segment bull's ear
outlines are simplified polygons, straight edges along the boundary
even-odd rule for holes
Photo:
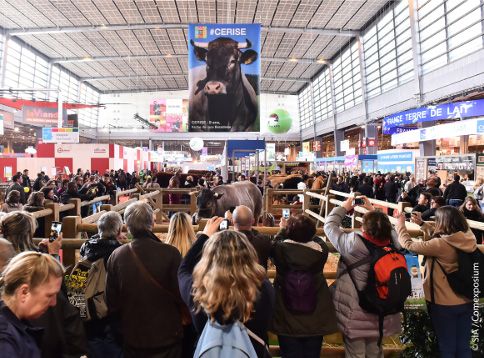
[[[249,65],[257,60],[258,56],[257,52],[253,50],[247,50],[243,52],[240,58],[240,62],[243,64]]]
[[[194,47],[195,54],[196,58],[200,61],[206,61],[206,55],[208,50],[204,48],[195,45],[195,44],[193,40],[190,40],[191,45]]]
[[[215,193],[214,196],[214,198],[218,200],[219,199],[225,194],[222,193]]]

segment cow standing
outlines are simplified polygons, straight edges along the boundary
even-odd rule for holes
[[[190,70],[191,84],[189,114],[190,131],[225,131],[229,129],[233,132],[238,131],[253,131],[258,114],[258,101],[256,92],[241,69],[242,64],[250,64],[257,60],[258,55],[256,51],[249,49],[251,45],[249,39],[242,43],[229,38],[221,37],[207,43],[191,41],[195,55],[199,61],[205,61],[207,66],[199,66]],[[244,53],[240,49],[245,49]]]
[[[226,185],[221,185],[211,189],[202,189],[197,197],[197,212],[195,215],[196,221],[201,218],[210,218],[214,216],[218,216],[223,217],[226,211],[233,207],[244,205],[248,207],[252,210],[256,223],[261,214],[263,202],[261,193],[258,187],[254,184],[248,181],[244,181]]]

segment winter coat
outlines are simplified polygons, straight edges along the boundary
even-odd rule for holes
[[[459,199],[463,201],[464,201],[467,195],[467,190],[465,186],[459,182],[455,181],[450,184],[447,187],[444,192],[443,196],[446,201],[452,199]]]
[[[24,188],[23,186],[16,182],[14,182],[8,187],[5,193],[5,198],[8,196],[9,192],[13,190],[17,190],[20,194],[20,202],[21,204],[25,204],[26,202],[26,197],[25,193]]]
[[[210,238],[204,234],[199,234],[195,242],[183,259],[178,272],[178,278],[181,296],[191,313],[193,324],[197,333],[201,334],[207,321],[207,316],[203,310],[197,311],[194,303],[192,294],[193,280],[193,269],[200,260],[204,244]],[[245,324],[245,326],[266,342],[268,342],[268,337],[267,333],[272,315],[274,303],[274,292],[271,284],[268,279],[264,279],[259,295],[254,305],[254,312],[252,317]],[[255,341],[251,339],[255,350],[256,350],[258,357],[264,357],[265,348]]]
[[[41,356],[40,350],[37,343],[40,339],[40,335],[42,334],[42,329],[32,327],[27,321],[19,320],[5,304],[0,300],[0,352],[3,357],[30,358],[40,358]]]
[[[430,276],[433,262],[436,261],[433,268],[434,294],[436,304],[443,305],[458,305],[470,302],[466,297],[456,295],[449,285],[445,275],[438,263],[440,263],[447,273],[457,270],[458,264],[458,254],[456,249],[469,253],[477,249],[476,239],[471,231],[463,232],[458,232],[451,235],[441,235],[438,237],[434,237],[427,241],[413,241],[405,227],[406,226],[398,226],[397,228],[399,243],[406,249],[414,253],[427,256],[425,263],[425,268],[423,284],[425,297],[427,301],[431,301],[431,293]],[[431,236],[434,228],[434,223],[426,222],[422,226],[422,230]]]
[[[181,309],[182,302],[179,291],[177,277],[177,272],[181,259],[180,253],[175,247],[163,243],[153,234],[148,232],[140,237],[135,237],[132,243],[124,245],[118,248],[110,255],[106,268],[107,273],[106,288],[106,301],[109,309],[109,313],[119,315],[125,348],[130,350],[145,349],[159,349],[176,344],[180,344],[183,336]],[[137,261],[132,253],[131,248],[139,259]],[[144,271],[140,266],[144,267]]]
[[[340,259],[338,266],[338,278],[335,283],[335,287],[332,287],[333,297],[339,329],[342,331],[343,335],[350,339],[369,338],[379,338],[379,330],[378,315],[366,312],[362,309],[359,304],[358,294],[354,284],[349,274],[344,274],[339,276],[346,266]],[[346,210],[341,207],[337,207],[332,210],[330,214],[326,219],[324,229],[327,237],[332,243],[335,248],[340,254],[346,264],[350,265],[368,256],[369,252],[362,240],[360,236],[355,234],[354,232],[346,233],[341,229],[340,224],[346,214]],[[385,316],[383,335],[388,336],[400,333],[401,329],[401,318],[399,313]],[[357,285],[359,290],[363,290],[367,283],[368,273],[371,264],[364,264],[354,269],[351,273]]]
[[[337,331],[336,318],[334,307],[326,280],[323,274],[323,269],[328,257],[328,247],[321,239],[316,237],[304,244],[287,239],[285,228],[278,233],[273,246],[272,255],[273,261],[277,269],[277,273],[274,282],[276,297],[273,320],[271,326],[271,331],[279,335],[298,337],[319,336],[331,334]],[[294,313],[287,309],[283,299],[282,286],[286,274],[291,270],[304,271],[313,273],[317,283],[317,304],[313,313],[309,314],[300,314]]]

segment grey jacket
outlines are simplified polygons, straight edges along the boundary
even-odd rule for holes
[[[359,305],[358,295],[353,283],[349,274],[344,274],[336,280],[335,287],[332,287],[333,299],[339,328],[344,335],[350,339],[367,338],[379,338],[379,328],[377,315],[365,312]],[[360,260],[368,255],[369,253],[361,238],[353,233],[345,233],[340,227],[341,222],[346,214],[346,210],[341,207],[335,207],[325,221],[324,230],[328,238],[347,264],[351,264]],[[389,336],[400,333],[401,329],[401,319],[400,314],[387,315],[384,320],[384,336]],[[365,287],[370,265],[366,264],[356,268],[352,272],[353,277],[360,291]],[[345,268],[345,264],[341,260],[338,265],[338,275]]]

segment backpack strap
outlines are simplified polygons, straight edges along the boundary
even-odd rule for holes
[[[269,348],[266,342],[243,324],[244,323],[240,322],[241,326],[246,328],[244,329],[246,329],[249,336],[251,338],[258,343],[264,347],[266,352],[265,353],[264,357],[271,357]]]
[[[430,272],[430,285],[431,303],[434,304],[435,304],[435,297],[434,282],[434,278],[433,273],[434,275],[435,258],[432,258],[432,260]]]
[[[352,264],[347,264],[341,256],[341,259],[344,263],[346,267],[337,275],[337,279],[346,274],[349,273],[353,281],[354,282],[353,278],[351,274],[351,271],[363,265],[371,263],[373,260],[373,249],[370,244],[366,242],[366,240],[359,235],[355,233],[355,237],[359,237],[360,239],[368,250],[369,251],[369,255],[357,261]]]

